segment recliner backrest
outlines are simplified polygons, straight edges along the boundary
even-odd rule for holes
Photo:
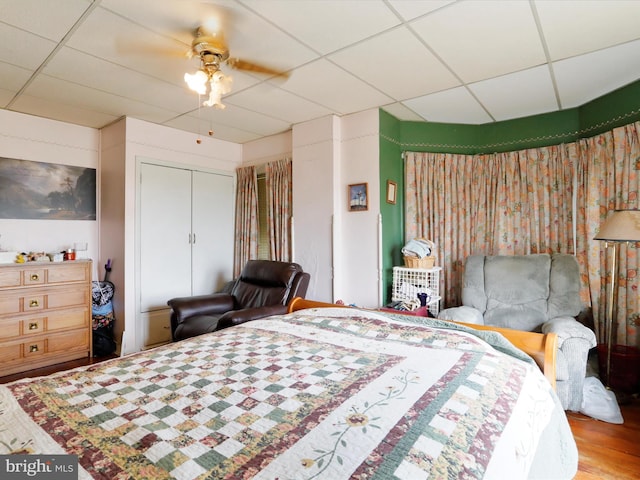
[[[536,330],[547,320],[560,316],[575,316],[580,313],[581,305],[579,293],[580,278],[577,261],[571,254],[531,254],[529,255],[503,255],[493,256],[475,255],[468,257],[465,266],[462,295],[463,304],[477,309],[483,313],[485,324],[530,331]]]
[[[263,260],[249,260],[243,269],[231,292],[236,302],[236,309],[242,309],[281,304],[285,305],[289,302],[291,294],[295,291],[300,291],[300,283],[304,278],[297,278],[305,275],[301,266],[295,263],[291,263]]]

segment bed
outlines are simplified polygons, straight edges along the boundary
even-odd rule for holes
[[[80,478],[131,479],[352,479],[532,478],[551,479],[573,478],[577,470],[577,449],[563,410],[542,370],[550,340],[543,335],[524,342],[540,365],[497,333],[432,319],[342,307],[296,299],[287,314],[270,317],[124,357],[39,378],[21,380],[0,387],[0,454],[77,454]]]

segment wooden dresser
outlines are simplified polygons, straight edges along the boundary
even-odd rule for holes
[[[0,264],[0,371],[5,375],[25,371],[92,355],[91,290],[91,259],[64,262],[13,264]]]

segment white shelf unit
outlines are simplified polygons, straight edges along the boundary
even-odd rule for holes
[[[417,293],[426,292],[430,294],[430,299],[428,303],[429,312],[436,317],[440,308],[440,303],[441,297],[439,293],[440,275],[442,268],[437,266],[427,269],[400,267],[393,267],[392,302],[401,301],[409,302],[417,300]]]

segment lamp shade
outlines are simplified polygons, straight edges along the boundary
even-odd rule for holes
[[[601,226],[594,239],[612,242],[636,242],[640,241],[640,210],[615,210],[605,221]]]

